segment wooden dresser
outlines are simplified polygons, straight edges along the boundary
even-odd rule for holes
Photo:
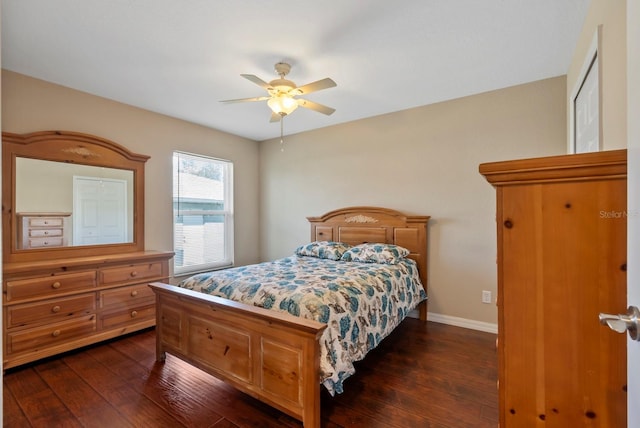
[[[147,284],[154,281],[169,281],[168,260],[174,253],[145,251],[120,255],[97,257],[74,258],[41,262],[11,263],[4,265],[4,368],[8,368],[155,325],[155,309],[154,294]]]
[[[17,213],[18,237],[18,247],[22,249],[50,247],[60,247],[68,245],[68,221],[71,213]]]
[[[2,133],[2,147],[3,369],[9,368],[149,327],[155,326],[155,296],[147,284],[151,282],[169,282],[169,261],[174,253],[169,251],[150,251],[145,248],[144,171],[148,156],[134,153],[116,143],[96,136],[66,131],[44,131],[28,134]],[[117,203],[102,204],[93,200],[87,205],[92,215],[74,215],[74,201],[78,191],[73,184],[76,176],[88,177],[97,181],[111,179],[120,181],[126,191],[126,199]],[[74,221],[100,232],[90,245],[74,245],[70,237]],[[118,228],[117,240],[107,232]]]
[[[497,206],[498,322],[499,393],[500,427],[626,427],[626,335],[618,334],[599,324],[598,313],[620,313],[626,305],[626,150],[613,151],[481,164],[480,171],[496,189]]]

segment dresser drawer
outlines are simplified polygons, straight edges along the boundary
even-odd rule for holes
[[[28,244],[29,248],[57,247],[63,246],[63,237],[46,237],[44,238],[28,238]]]
[[[63,343],[71,339],[87,335],[96,331],[96,319],[95,315],[88,315],[68,321],[51,324],[45,326],[13,332],[8,332],[6,336],[7,341],[6,348],[9,353],[14,353],[28,351],[38,351],[42,349],[59,343]]]
[[[6,297],[8,301],[47,296],[48,297],[54,297],[57,295],[72,291],[86,289],[88,290],[96,286],[96,271],[87,271],[85,272],[73,273],[19,280],[15,280],[7,281],[7,292]]]
[[[63,217],[29,217],[27,222],[29,227],[63,227]]]
[[[141,284],[139,285],[127,286],[100,292],[100,308],[103,308],[113,306],[132,307],[138,305],[142,302],[151,302],[155,301],[155,294],[147,284]]]
[[[30,229],[29,232],[29,237],[34,238],[56,237],[60,236],[60,237],[64,235],[63,231],[64,230],[60,228],[58,229]]]
[[[8,328],[23,326],[30,324],[43,324],[51,322],[56,322],[87,315],[95,314],[96,305],[95,293],[90,293],[64,298],[47,300],[35,303],[17,305],[6,307]]]
[[[148,321],[155,320],[155,303],[145,305],[105,314],[101,314],[101,328],[106,329],[119,326],[124,326],[128,324],[138,323],[142,321]]]
[[[162,262],[152,263],[136,264],[122,267],[106,268],[101,270],[101,283],[106,285],[111,284],[137,282],[147,279],[162,277]]]

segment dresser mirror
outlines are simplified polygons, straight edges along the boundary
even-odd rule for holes
[[[11,262],[113,254],[144,250],[144,165],[148,157],[130,152],[116,143],[94,136],[71,132],[48,131],[22,135],[3,133],[3,173],[2,201],[4,262]]]
[[[30,214],[55,213],[68,213],[64,233],[64,245],[74,246],[133,242],[133,171],[129,170],[50,161],[46,160],[16,157],[15,194],[15,211],[18,216],[31,218],[38,217]],[[25,241],[30,238],[18,236],[18,248],[30,247]]]

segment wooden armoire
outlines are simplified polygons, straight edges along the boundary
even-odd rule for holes
[[[617,334],[599,323],[598,313],[621,313],[626,307],[626,217],[631,214],[626,211],[626,150],[599,152],[480,164],[479,171],[496,189],[497,212],[498,316],[498,350],[500,427],[626,427],[626,335]]]

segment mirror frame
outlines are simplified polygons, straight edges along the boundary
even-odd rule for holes
[[[3,238],[3,263],[26,262],[67,258],[100,256],[140,251],[144,251],[144,168],[149,156],[133,153],[122,146],[106,139],[82,133],[66,131],[43,131],[25,134],[2,132],[2,216]],[[133,187],[134,191],[133,204],[133,241],[125,243],[29,249],[18,249],[17,238],[18,229],[16,213],[14,209],[16,200],[15,187],[17,157],[129,170],[133,172]]]

